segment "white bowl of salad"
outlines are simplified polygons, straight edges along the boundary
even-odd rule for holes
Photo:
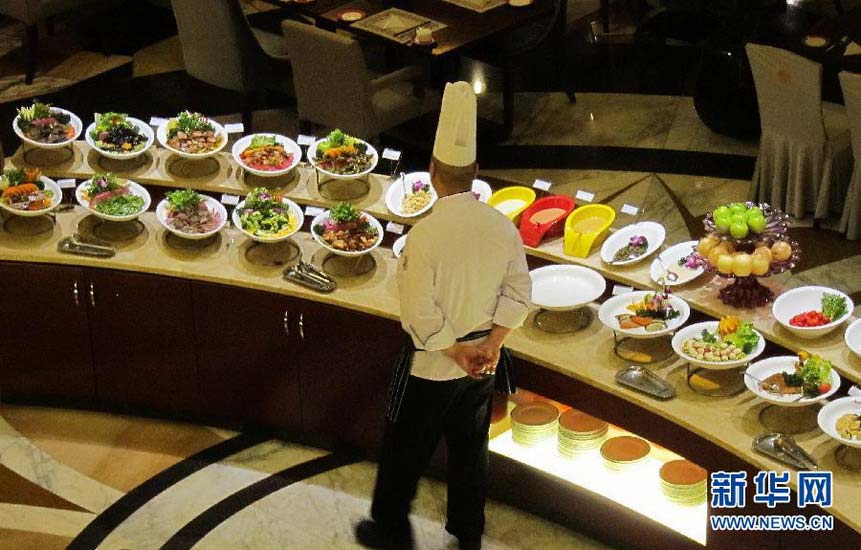
[[[232,156],[237,163],[250,173],[262,177],[274,177],[286,174],[295,168],[301,159],[302,153],[299,145],[289,138],[276,134],[251,134],[240,139],[232,146]]]
[[[325,138],[318,140],[309,147],[307,154],[309,162],[318,170],[333,179],[353,179],[362,177],[372,172],[376,166],[378,161],[377,151],[368,143],[360,139],[348,135],[341,131],[336,129]]]
[[[120,160],[134,158],[144,153],[154,143],[154,132],[145,122],[122,113],[109,112],[104,114],[96,113],[94,122],[89,125],[85,132],[85,140],[88,145],[106,157]]]
[[[768,402],[787,407],[795,407],[806,406],[826,399],[836,393],[840,386],[841,378],[830,362],[818,356],[803,352],[796,356],[785,356],[768,358],[751,364],[746,370],[745,383],[749,391]]]
[[[390,212],[400,217],[408,218],[420,216],[432,208],[438,196],[431,182],[430,174],[426,172],[414,172],[399,178],[391,184],[386,194],[386,204]]]
[[[690,314],[690,307],[683,299],[663,291],[636,291],[615,296],[604,302],[599,309],[599,318],[605,326],[622,335],[637,339],[654,338],[667,335],[675,331],[686,322]]]
[[[758,357],[765,350],[765,340],[760,333],[753,328],[752,323],[739,321],[732,317],[724,317],[724,327],[720,329],[718,321],[701,322],[680,329],[672,338],[672,347],[679,357],[693,365],[713,370],[723,370],[741,367]]]
[[[225,207],[217,200],[191,189],[184,189],[168,192],[165,198],[157,205],[156,214],[159,221],[168,231],[182,238],[193,240],[198,240],[207,238],[219,232],[227,221],[227,213]]]
[[[137,183],[129,180],[121,180],[111,173],[96,174],[89,180],[83,182],[76,189],[76,196],[78,203],[97,217],[111,221],[122,222],[134,220],[149,208],[151,204],[151,198],[149,193],[144,187]]]
[[[340,203],[328,211],[325,211],[314,218],[311,225],[311,233],[314,239],[323,247],[338,255],[345,256],[360,256],[368,253],[379,246],[383,239],[384,231],[378,220],[366,213],[357,211],[350,203]]]
[[[304,218],[303,210],[296,203],[265,188],[260,187],[252,190],[244,200],[237,204],[232,214],[232,221],[243,233],[256,242],[269,243],[279,242],[287,239],[301,228]]]
[[[829,334],[849,318],[855,306],[846,294],[837,290],[821,286],[805,286],[788,290],[779,296],[773,303],[772,310],[773,315],[780,324],[799,338],[808,339],[817,338]]]
[[[157,128],[156,135],[160,145],[183,158],[192,159],[203,159],[215,155],[224,148],[228,140],[227,132],[223,126],[199,113],[187,111],[183,111],[175,117],[168,119]]]
[[[13,214],[24,217],[35,217],[49,213],[57,207],[62,200],[62,191],[55,181],[42,175],[39,169],[33,168],[14,168],[5,171],[0,179],[0,207]]]
[[[15,133],[22,141],[41,149],[51,149],[62,148],[77,139],[81,134],[83,127],[81,119],[70,111],[41,102],[35,101],[30,107],[22,107],[17,110],[17,115],[13,121],[13,129]]]

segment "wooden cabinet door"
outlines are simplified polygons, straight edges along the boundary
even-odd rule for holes
[[[5,394],[16,396],[51,398],[91,399],[95,393],[87,314],[84,302],[84,270],[73,267],[18,263],[0,263],[0,362],[0,398]]]
[[[301,358],[301,383],[303,411],[303,427],[309,437],[322,436],[321,444],[347,443],[373,450],[381,443],[384,424],[385,402],[393,363],[404,341],[404,334],[397,322],[323,304],[305,301],[302,305]]]
[[[194,317],[190,282],[181,279],[107,270],[87,269],[86,297],[90,310],[91,339],[96,377],[96,389],[99,402],[109,407],[149,411],[159,414],[192,414],[196,412],[198,399],[197,370],[194,341]]]
[[[200,372],[201,394],[207,416],[276,428],[293,432],[299,431],[301,424],[301,413],[296,351],[296,301],[276,294],[213,284],[194,283],[196,342]]]

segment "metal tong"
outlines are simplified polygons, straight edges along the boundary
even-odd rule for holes
[[[334,279],[326,272],[310,263],[300,261],[296,265],[288,267],[284,272],[284,278],[288,280],[320,292],[330,292],[336,289],[337,285]]]
[[[116,252],[115,248],[107,242],[99,240],[86,238],[78,233],[73,234],[73,235],[66,237],[59,241],[57,246],[58,251],[62,252],[95,257],[100,257],[105,258],[114,256]]]
[[[808,470],[818,470],[818,466],[814,459],[803,449],[798,445],[794,438],[786,434],[772,433],[766,433],[755,438],[753,442],[753,446],[755,450],[779,461],[799,469]]]

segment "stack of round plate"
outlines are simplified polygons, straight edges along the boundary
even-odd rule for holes
[[[599,447],[606,437],[609,427],[608,423],[576,409],[570,409],[561,415],[559,419],[558,438],[558,450],[562,455],[571,457],[579,453]]]
[[[708,472],[701,467],[687,460],[681,459],[665,463],[660,470],[660,477],[662,490],[669,500],[683,505],[696,506],[706,501]]]
[[[527,446],[533,446],[551,437],[556,433],[559,410],[554,406],[543,401],[517,405],[511,412],[512,438],[516,443]]]
[[[623,470],[630,469],[636,465],[643,462],[649,454],[651,447],[648,442],[640,438],[632,436],[619,436],[608,439],[602,444],[600,452],[606,466],[615,470]]]

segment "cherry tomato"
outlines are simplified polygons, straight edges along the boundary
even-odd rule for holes
[[[826,382],[819,385],[818,389],[821,396],[822,395],[828,393],[831,389],[831,384]]]

